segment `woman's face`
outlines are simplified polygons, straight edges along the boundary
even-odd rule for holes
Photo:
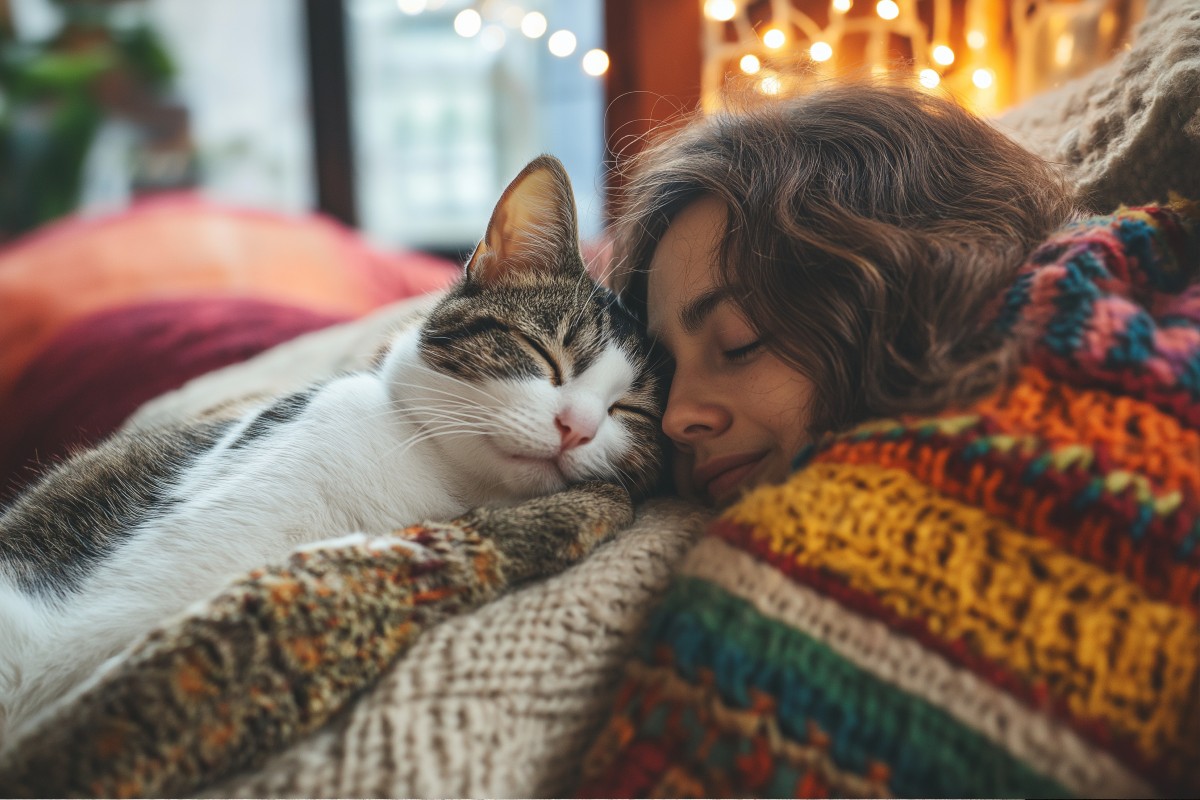
[[[719,240],[726,228],[726,209],[720,201],[704,196],[678,214],[657,247],[649,271],[647,289],[648,332],[673,358],[675,366],[662,428],[675,445],[674,472],[680,494],[721,506],[736,500],[743,489],[787,476],[792,458],[806,442],[807,412],[814,390],[812,382],[762,346],[758,332],[719,287],[717,259]]]

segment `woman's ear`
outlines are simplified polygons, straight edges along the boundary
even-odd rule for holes
[[[544,154],[530,162],[514,179],[502,194],[493,212],[485,234],[466,265],[467,281],[485,286],[521,280],[532,275],[563,270],[573,272],[582,268],[575,201],[569,177],[558,158]]]

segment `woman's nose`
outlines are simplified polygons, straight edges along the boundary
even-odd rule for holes
[[[732,418],[725,404],[715,397],[711,386],[705,388],[703,383],[686,379],[677,371],[673,380],[662,422],[663,432],[675,442],[682,444],[692,444],[703,438],[720,434],[729,427]]]

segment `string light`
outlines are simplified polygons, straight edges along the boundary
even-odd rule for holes
[[[1057,65],[1064,66],[1070,63],[1073,54],[1074,46],[1074,36],[1070,31],[1061,35],[1055,43],[1054,52],[1054,60]]]
[[[938,0],[930,4],[911,0],[811,0],[801,3],[778,0],[703,0],[692,7],[703,12],[705,21],[722,20],[722,24],[702,25],[704,65],[701,97],[702,107],[710,113],[728,104],[727,88],[738,81],[728,73],[753,76],[751,83],[763,94],[790,92],[792,79],[804,87],[843,70],[888,76],[898,69],[898,57],[916,65],[901,68],[910,84],[932,89],[945,86],[956,92],[968,90],[971,106],[979,113],[990,114],[1021,100],[1052,76],[1038,74],[1039,66],[1062,67],[1093,62],[1099,57],[1081,44],[1082,30],[1107,47],[1116,47],[1127,26],[1114,0],[1079,3],[1052,3],[1053,10],[1015,25],[1023,6],[999,0]],[[770,70],[779,61],[798,58],[809,63],[809,73],[793,77]],[[800,14],[797,6],[825,9],[825,15]]]
[[[737,6],[734,0],[706,0],[704,7],[704,12],[707,17],[716,21],[727,21],[733,18],[737,12]]]
[[[498,17],[502,24],[484,24],[484,16],[474,7],[463,9],[454,17],[453,28],[458,35],[469,38],[479,35],[481,47],[489,51],[498,51],[506,45],[507,37],[504,27],[519,29],[526,38],[538,39],[548,31],[548,21],[544,14],[536,11],[526,12],[520,5],[513,3],[504,4],[497,13],[496,4],[485,2],[481,6],[490,19]],[[547,39],[547,47],[553,55],[564,58],[573,54],[579,45],[576,35],[568,29],[558,29]],[[599,48],[595,48],[584,54],[580,64],[586,74],[597,77],[605,74],[611,65],[607,52]],[[396,0],[397,8],[405,14],[416,15],[441,7],[445,0]],[[737,13],[736,0],[710,0],[705,10],[718,15],[728,14],[729,19]]]
[[[955,59],[955,54],[951,48],[945,45],[937,45],[932,52],[932,58],[938,65],[947,66],[953,63]]]
[[[468,8],[459,12],[454,19],[454,30],[461,36],[468,38],[474,37],[481,30],[482,24],[482,17],[476,10]]]
[[[548,48],[553,55],[564,58],[570,55],[576,50],[577,44],[576,36],[570,30],[560,29],[552,34],[548,40]]]
[[[764,33],[762,39],[764,45],[772,49],[777,49],[783,46],[786,42],[786,36],[783,31],[777,28],[771,28]]]
[[[597,77],[603,75],[608,69],[610,65],[610,60],[608,54],[602,49],[597,48],[588,51],[584,56],[582,60],[582,65],[585,72],[590,75]]]
[[[544,35],[548,27],[547,19],[544,15],[536,11],[525,14],[520,24],[521,31],[527,38],[536,39]]]
[[[900,12],[899,5],[893,0],[880,0],[876,6],[876,12],[878,16],[885,20],[892,20],[897,18]]]

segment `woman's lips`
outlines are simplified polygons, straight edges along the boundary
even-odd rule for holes
[[[717,501],[729,494],[741,484],[761,463],[767,452],[756,452],[723,457],[711,460],[697,468],[693,474],[693,483],[709,496],[713,501]]]

